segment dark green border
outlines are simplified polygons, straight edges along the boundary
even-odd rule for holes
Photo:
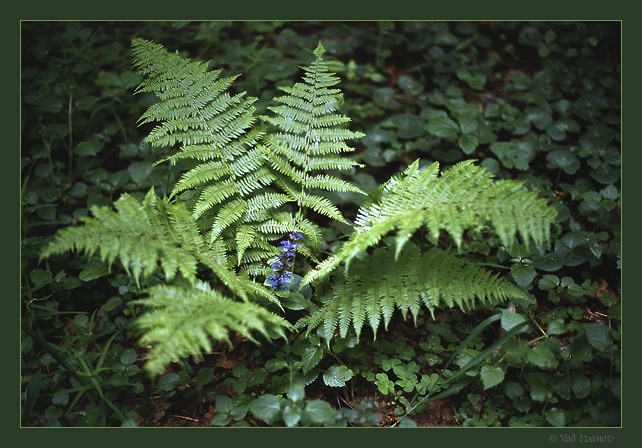
[[[364,1],[330,0],[312,7],[311,2],[270,0],[229,2],[181,1],[171,6],[168,2],[141,3],[110,0],[89,6],[89,2],[42,2],[28,1],[11,5],[15,9],[3,12],[2,38],[6,63],[3,68],[3,128],[7,130],[3,148],[8,161],[2,164],[4,172],[0,178],[9,194],[9,208],[19,210],[19,163],[20,115],[16,109],[20,103],[19,84],[20,20],[170,20],[175,19],[218,20],[477,20],[622,20],[623,60],[627,75],[623,82],[623,109],[623,129],[629,129],[628,139],[623,138],[623,157],[628,163],[628,169],[623,168],[622,179],[631,195],[632,210],[627,209],[623,235],[627,236],[626,255],[622,257],[626,272],[633,273],[636,268],[634,244],[638,245],[635,203],[640,176],[631,174],[639,158],[635,132],[640,126],[637,119],[640,101],[638,49],[640,23],[632,7],[619,0],[590,4],[560,0],[539,0],[534,2],[498,1],[475,1],[423,2],[416,0],[398,0],[379,6],[358,7]],[[326,444],[330,446],[389,446],[410,444],[421,447],[445,444],[449,446],[542,447],[561,444],[560,434],[613,435],[616,443],[606,444],[594,443],[590,446],[629,446],[624,439],[634,439],[639,391],[635,366],[640,326],[634,322],[638,315],[639,302],[636,297],[625,294],[626,311],[625,328],[629,358],[625,364],[628,375],[623,382],[623,427],[598,429],[433,428],[405,429],[364,428],[360,429],[244,429],[222,428],[56,429],[20,428],[18,402],[19,388],[19,299],[19,217],[10,215],[3,220],[10,228],[2,233],[4,246],[12,255],[5,256],[2,268],[5,302],[13,306],[3,314],[4,356],[15,369],[0,369],[4,389],[1,426],[4,439],[17,441],[22,446],[113,446],[119,443],[126,447],[211,445],[254,446]],[[633,285],[623,281],[623,290],[631,293]],[[552,437],[557,437],[557,443],[551,443]]]

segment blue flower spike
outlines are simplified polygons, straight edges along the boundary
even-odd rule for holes
[[[270,268],[275,272],[267,277],[267,279],[275,289],[280,287],[283,290],[287,290],[287,283],[291,280],[292,276],[291,270],[296,252],[294,252],[302,246],[296,243],[298,240],[302,239],[302,234],[293,229],[287,237],[288,238],[281,240],[278,246],[281,250],[278,256],[278,260],[273,263]]]

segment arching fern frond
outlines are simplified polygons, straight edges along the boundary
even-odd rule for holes
[[[326,199],[311,191],[330,191],[363,193],[359,188],[325,171],[330,170],[345,170],[354,168],[358,163],[345,157],[337,157],[336,154],[347,153],[353,151],[345,142],[362,137],[362,133],[350,131],[341,127],[350,122],[349,118],[337,113],[343,101],[341,90],[331,87],[339,83],[339,78],[329,70],[328,63],[323,60],[325,50],[320,43],[314,51],[316,59],[307,67],[303,67],[305,74],[302,82],[297,83],[292,87],[281,87],[286,94],[275,99],[280,105],[267,108],[275,115],[262,117],[279,131],[267,135],[264,141],[266,157],[274,171],[278,174],[277,183],[289,197],[289,201],[295,204],[298,209],[297,220],[302,220],[304,209],[311,209],[334,220],[346,222],[339,209]],[[295,227],[308,236],[306,229]]]
[[[396,234],[396,254],[400,252],[406,242],[419,228],[426,226],[431,242],[436,243],[442,230],[451,236],[457,247],[461,246],[465,231],[473,229],[494,231],[505,246],[510,247],[520,238],[527,244],[532,243],[541,246],[549,240],[550,228],[555,216],[555,210],[543,199],[539,199],[534,192],[524,191],[522,183],[510,180],[494,180],[490,173],[468,160],[457,164],[439,176],[439,166],[437,162],[424,169],[420,169],[417,160],[400,175],[394,177],[384,184],[381,197],[362,206],[357,215],[355,232],[347,243],[335,254],[306,275],[304,283],[323,278],[342,263],[349,264],[351,260],[369,247],[374,246],[385,236],[392,232]]]
[[[167,364],[191,355],[199,356],[212,350],[212,340],[228,340],[231,332],[237,333],[257,343],[253,333],[258,333],[269,339],[277,336],[286,338],[284,331],[291,326],[286,320],[272,313],[265,308],[250,302],[238,302],[230,300],[204,283],[199,282],[192,288],[161,285],[148,289],[149,297],[137,302],[146,307],[146,312],[135,321],[135,327],[142,333],[141,344],[152,345],[145,368],[151,375],[156,376],[162,373]]]
[[[168,280],[172,280],[179,271],[183,277],[192,282],[196,281],[197,255],[202,239],[188,210],[183,205],[175,205],[161,200],[150,190],[141,203],[129,194],[124,194],[114,203],[115,211],[110,207],[91,207],[91,216],[80,218],[84,225],[63,228],[58,232],[42,253],[42,258],[69,251],[81,252],[90,257],[97,253],[101,259],[111,265],[118,259],[126,270],[138,282],[144,277],[148,277],[153,274],[160,268]]]
[[[189,190],[195,193],[190,206],[195,218],[210,225],[210,241],[223,238],[233,242],[243,237],[236,234],[244,224],[262,222],[274,205],[265,194],[265,187],[272,182],[273,177],[257,144],[264,132],[256,123],[254,103],[256,99],[242,93],[230,95],[228,90],[236,76],[220,78],[221,70],[208,70],[208,63],[189,60],[166,50],[160,44],[137,38],[131,43],[135,69],[145,78],[136,92],[151,92],[161,100],[150,106],[140,119],[140,123],[157,123],[146,139],[153,146],[166,146],[181,145],[179,152],[165,159],[174,164],[178,159],[191,159],[195,166],[183,174],[171,193],[172,197]],[[245,251],[255,245],[251,240],[248,245],[243,246],[237,261],[243,264]]]
[[[127,194],[122,195],[114,204],[115,211],[110,207],[92,207],[90,216],[81,218],[83,225],[61,229],[43,251],[42,258],[70,251],[82,253],[90,257],[95,254],[111,266],[118,260],[138,284],[143,279],[162,271],[167,281],[173,280],[178,273],[192,284],[198,282],[197,269],[199,264],[208,267],[230,292],[246,301],[258,297],[279,304],[270,290],[227,268],[226,250],[219,242],[211,243],[200,233],[190,212],[181,203],[173,204],[167,199],[159,199],[151,189],[141,202]]]
[[[513,284],[502,279],[498,275],[477,266],[468,264],[455,256],[435,247],[422,255],[416,246],[409,246],[397,257],[390,249],[377,249],[362,260],[353,262],[345,276],[338,274],[333,278],[331,296],[319,309],[297,322],[296,328],[305,328],[309,331],[321,325],[328,340],[337,332],[344,338],[351,326],[359,336],[364,324],[368,324],[375,334],[381,322],[386,329],[396,308],[405,315],[409,312],[416,321],[420,308],[424,305],[433,316],[436,309],[455,307],[465,311],[479,305],[492,305],[511,298],[527,298],[526,294]]]

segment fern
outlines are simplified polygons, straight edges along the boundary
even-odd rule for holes
[[[264,131],[256,125],[253,103],[257,100],[242,93],[230,95],[227,91],[236,76],[220,78],[221,70],[208,71],[208,63],[194,62],[167,51],[159,44],[138,38],[133,40],[134,67],[145,77],[137,92],[152,92],[161,100],[150,106],[140,119],[140,124],[158,122],[146,139],[153,146],[172,146],[178,143],[182,145],[179,152],[166,159],[173,164],[182,159],[192,160],[196,165],[182,176],[171,193],[172,197],[189,190],[197,195],[191,207],[195,218],[208,227],[211,241],[227,237],[229,247],[238,249],[237,264],[241,264],[248,249],[255,248],[263,252],[264,259],[273,253],[268,245],[261,243],[270,238],[253,238],[245,231],[239,230],[249,223],[254,226],[267,218],[267,213],[283,204],[287,199],[276,194],[265,194],[265,187],[272,183],[273,176],[264,163],[264,158],[257,144]]]
[[[360,164],[340,155],[354,150],[345,143],[349,140],[360,138],[363,134],[341,128],[351,120],[343,115],[336,113],[343,102],[341,91],[331,87],[339,83],[339,78],[329,71],[328,64],[323,58],[325,50],[320,43],[314,51],[316,59],[309,67],[303,67],[305,74],[302,82],[297,83],[292,87],[281,87],[286,94],[275,99],[280,105],[267,108],[275,115],[263,117],[265,121],[273,125],[278,131],[267,135],[264,140],[265,154],[271,166],[276,173],[276,182],[285,193],[288,202],[294,203],[298,209],[295,225],[289,227],[298,229],[310,238],[315,238],[318,232],[307,222],[307,229],[301,223],[305,209],[310,209],[319,214],[341,222],[346,222],[338,208],[327,199],[315,192],[326,191],[364,193],[357,187],[327,172],[329,170],[349,170]]]
[[[279,333],[290,324],[250,300],[262,300],[281,306],[272,291],[242,275],[233,272],[226,267],[225,248],[216,243],[212,244],[201,235],[191,214],[183,204],[171,204],[167,199],[161,200],[150,190],[141,203],[126,193],[114,203],[115,211],[108,207],[91,207],[92,216],[81,218],[84,225],[61,229],[41,254],[42,258],[70,251],[81,252],[90,257],[96,254],[110,266],[118,260],[139,285],[145,279],[162,272],[168,284],[147,289],[150,299],[139,302],[150,307],[151,311],[143,314],[134,324],[144,332],[141,340],[154,342],[146,368],[153,375],[160,373],[163,367],[174,359],[192,354],[197,355],[210,346],[209,338],[226,339],[229,331],[237,332],[252,340],[251,331]],[[224,297],[220,292],[212,291],[198,278],[199,265],[207,267],[233,295],[244,301],[238,302]],[[170,281],[177,280],[178,274],[188,282],[181,286],[169,286]],[[199,316],[184,326],[186,317],[190,312]],[[168,336],[159,342],[159,334]],[[170,297],[177,301],[169,304]]]
[[[303,81],[287,88],[259,124],[253,106],[255,98],[228,92],[235,77],[220,78],[221,70],[208,70],[208,63],[189,61],[148,40],[133,39],[134,66],[144,79],[138,91],[152,93],[160,99],[141,116],[140,123],[156,123],[146,140],[153,146],[180,146],[166,161],[173,164],[181,160],[187,167],[167,198],[158,198],[151,189],[141,202],[126,193],[110,207],[92,207],[90,217],[82,218],[83,225],[60,230],[43,252],[43,258],[68,251],[97,255],[111,266],[118,261],[139,284],[151,277],[164,277],[163,284],[146,289],[147,298],[137,301],[148,309],[136,322],[143,343],[152,345],[147,369],[157,375],[172,360],[209,351],[213,340],[228,340],[231,331],[255,341],[253,334],[276,337],[292,326],[260,303],[280,308],[276,293],[253,279],[264,274],[268,285],[287,289],[297,252],[317,262],[314,252],[323,242],[319,226],[311,217],[320,216],[341,222],[348,222],[326,193],[349,192],[360,194],[364,192],[339,177],[339,172],[356,168],[359,164],[345,156],[353,150],[346,142],[364,135],[344,128],[351,120],[337,112],[343,101],[337,78],[323,59],[324,50],[320,43],[314,52],[315,59],[304,71]],[[432,315],[438,308],[457,307],[464,310],[527,295],[518,288],[489,271],[462,261],[449,252],[433,248],[424,253],[407,241],[419,230],[425,227],[429,245],[436,246],[443,234],[448,234],[457,248],[461,248],[467,231],[494,231],[506,247],[519,240],[540,246],[547,242],[555,211],[516,181],[494,180],[488,172],[469,161],[460,163],[440,175],[437,162],[424,170],[415,161],[401,174],[392,178],[358,210],[354,234],[336,253],[304,277],[302,285],[333,276],[328,298],[321,307],[297,323],[296,329],[323,327],[329,339],[336,331],[344,337],[351,327],[359,335],[366,324],[376,332],[380,325],[387,327],[396,309],[416,319],[423,305]],[[375,247],[368,256],[364,253],[388,235],[394,235],[395,249]],[[341,263],[346,265],[342,273],[332,273]],[[273,242],[287,234],[278,249]],[[275,257],[269,277],[268,258]]]
[[[158,200],[151,189],[141,203],[133,197],[125,193],[114,203],[115,211],[108,207],[91,207],[92,217],[80,217],[84,225],[65,228],[59,231],[42,253],[42,258],[70,251],[81,252],[90,257],[97,252],[101,259],[111,265],[118,259],[128,273],[133,276],[138,284],[142,278],[149,277],[161,268],[167,280],[172,280],[178,272],[190,282],[196,282],[197,260],[195,248],[199,247],[200,236],[194,222],[185,207]]]
[[[146,311],[135,323],[136,327],[142,334],[141,343],[152,347],[149,353],[150,360],[146,365],[147,370],[154,376],[162,373],[165,366],[173,361],[190,356],[212,351],[212,340],[229,340],[230,331],[237,333],[257,343],[251,332],[257,332],[270,339],[276,336],[285,337],[285,331],[290,325],[287,321],[256,304],[230,300],[204,283],[198,282],[193,289],[173,286],[161,285],[148,289],[149,297],[137,302],[145,306]]]
[[[351,260],[370,247],[375,245],[385,236],[394,231],[397,256],[411,236],[424,225],[428,230],[428,235],[432,243],[436,244],[442,230],[450,234],[457,247],[461,247],[464,232],[468,230],[493,230],[505,246],[510,247],[521,237],[526,244],[533,243],[541,247],[550,237],[550,228],[556,213],[543,199],[538,199],[534,193],[525,191],[520,182],[509,180],[494,180],[486,170],[469,160],[457,164],[439,176],[439,163],[434,163],[426,169],[420,169],[417,160],[400,175],[392,178],[383,186],[381,197],[362,206],[357,215],[355,232],[347,243],[332,257],[326,260],[304,278],[304,284],[327,277],[340,263],[346,263],[346,270]]]
[[[404,314],[410,313],[416,321],[422,304],[428,309],[433,317],[436,309],[456,307],[463,310],[471,309],[478,305],[491,305],[510,298],[529,298],[526,294],[517,287],[485,269],[468,264],[451,254],[434,247],[423,255],[415,245],[405,249],[398,258],[392,250],[381,248],[351,266],[348,275],[333,277],[331,297],[318,310],[297,322],[296,328],[306,327],[309,331],[321,325],[328,341],[337,330],[341,337],[345,337],[351,326],[359,337],[365,322],[370,325],[375,336],[381,321],[386,329],[396,308]]]

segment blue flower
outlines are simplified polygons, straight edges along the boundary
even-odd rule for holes
[[[271,284],[275,288],[279,287],[283,290],[287,290],[286,284],[291,280],[292,274],[290,271],[292,267],[296,253],[295,251],[301,247],[301,246],[295,242],[303,238],[302,234],[293,229],[287,237],[288,238],[281,240],[278,246],[281,250],[276,261],[271,264],[271,269],[275,272],[267,277],[267,279]]]

